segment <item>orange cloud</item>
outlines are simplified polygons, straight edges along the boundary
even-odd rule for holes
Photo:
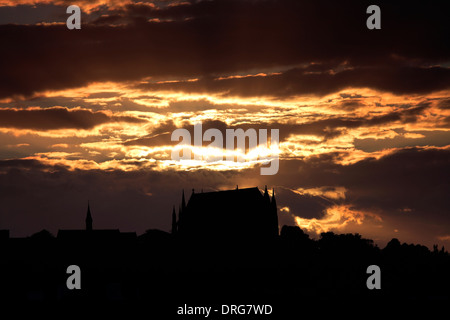
[[[134,2],[130,0],[0,0],[0,7],[3,6],[31,5],[46,4],[60,5],[62,6],[77,5],[85,11],[88,12],[100,6],[105,5],[111,8],[122,6]]]
[[[69,147],[68,144],[62,143],[58,144],[54,144],[50,147],[53,148],[67,148]]]
[[[319,234],[323,232],[327,232],[333,230],[338,230],[342,229],[351,223],[359,225],[363,224],[364,220],[369,217],[381,222],[381,218],[377,215],[370,213],[360,211],[353,209],[348,205],[337,205],[327,208],[324,217],[320,219],[313,218],[311,219],[307,219],[299,217],[294,217],[296,224],[301,228],[305,230]]]
[[[18,143],[20,144],[11,145],[7,145],[8,148],[14,148],[27,147],[31,145],[27,143]]]
[[[334,200],[338,200],[345,199],[346,188],[344,187],[333,187],[321,186],[323,187],[311,188],[299,188],[291,191],[300,195],[306,195],[317,196],[326,198]]]
[[[441,241],[450,241],[450,235],[445,235],[441,236],[436,237]]]

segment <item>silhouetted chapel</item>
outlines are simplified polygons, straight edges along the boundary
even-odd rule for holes
[[[93,229],[93,220],[92,216],[89,201],[88,204],[85,221],[85,229],[61,230],[58,231],[57,238],[63,241],[73,242],[75,244],[79,244],[79,241],[98,242],[105,242],[105,243],[113,241],[127,241],[136,239],[136,232],[122,232],[118,229]]]
[[[241,241],[251,240],[256,241],[273,239],[279,235],[277,208],[274,191],[273,191],[271,200],[266,186],[263,195],[257,187],[222,191],[213,192],[197,193],[193,190],[187,205],[185,200],[184,189],[177,219],[174,206],[172,214],[172,233],[181,238],[195,238],[224,241]]]

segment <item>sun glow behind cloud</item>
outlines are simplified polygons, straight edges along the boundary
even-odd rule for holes
[[[43,92],[36,102],[65,98],[77,103],[75,107],[66,107],[69,113],[87,110],[93,114],[100,112],[111,119],[136,119],[137,123],[125,122],[109,122],[100,124],[88,129],[78,128],[51,129],[15,128],[0,128],[0,134],[17,138],[16,144],[32,144],[19,138],[32,136],[58,140],[66,138],[67,142],[54,141],[53,147],[78,152],[83,161],[64,158],[59,159],[71,168],[91,168],[86,163],[97,163],[93,166],[110,167],[112,157],[115,161],[111,167],[118,168],[122,162],[128,170],[134,160],[138,167],[148,161],[153,168],[166,168],[183,170],[187,167],[200,168],[242,169],[258,165],[258,158],[274,152],[270,150],[255,149],[245,154],[239,153],[248,162],[239,164],[228,162],[214,163],[189,161],[179,166],[171,161],[170,156],[175,144],[166,139],[166,143],[155,145],[128,145],[128,141],[152,136],[156,132],[170,134],[175,128],[198,121],[219,121],[229,126],[245,125],[279,129],[282,136],[276,153],[282,159],[305,159],[330,154],[339,154],[333,161],[346,165],[370,158],[379,158],[396,151],[395,147],[370,152],[356,148],[354,144],[355,139],[369,139],[380,140],[400,137],[411,140],[427,139],[423,132],[433,130],[449,131],[447,121],[450,111],[437,107],[437,103],[448,96],[449,92],[439,92],[427,97],[417,96],[403,97],[367,89],[349,89],[323,97],[308,96],[279,100],[268,97],[250,98],[228,97],[212,94],[188,94],[181,92],[147,91],[135,90],[135,83],[97,82],[82,88]],[[193,150],[205,156],[220,155],[225,159],[228,151],[204,147],[200,150]],[[406,120],[412,110],[424,103],[430,104],[415,116],[414,121]],[[50,110],[42,107],[19,108],[21,100],[17,100],[15,110]],[[158,131],[162,123],[174,123],[164,132]],[[44,154],[28,154],[29,157],[45,158]],[[363,120],[372,117],[373,123]],[[350,109],[345,106],[351,100]],[[162,164],[155,167],[155,161]],[[52,161],[58,160],[53,156]]]

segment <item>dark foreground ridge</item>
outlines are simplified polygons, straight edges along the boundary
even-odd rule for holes
[[[372,240],[362,238],[359,234],[346,234],[322,233],[318,240],[313,240],[298,227],[283,226],[279,235],[275,194],[270,198],[266,188],[264,195],[256,188],[193,194],[187,204],[183,195],[178,215],[173,211],[172,233],[152,229],[139,236],[134,233],[123,233],[118,230],[96,230],[93,226],[93,217],[88,206],[85,230],[60,230],[56,238],[45,229],[27,238],[10,238],[7,231],[0,231],[1,262],[0,267],[1,282],[0,295],[1,301],[40,301],[54,303],[80,302],[85,303],[118,302],[138,302],[149,304],[169,317],[176,314],[177,307],[186,304],[196,305],[217,304],[274,304],[274,315],[288,311],[299,301],[317,300],[324,301],[353,301],[357,300],[394,301],[400,299],[419,301],[450,300],[450,255],[442,248],[433,247],[433,251],[422,245],[401,244],[397,239],[392,239],[383,250],[376,246]],[[68,290],[66,268],[75,264],[81,268],[81,290]],[[375,264],[381,268],[381,289],[368,290],[366,283],[368,276],[367,267]],[[231,223],[237,217],[241,217],[239,226]],[[263,217],[255,222],[257,216]]]

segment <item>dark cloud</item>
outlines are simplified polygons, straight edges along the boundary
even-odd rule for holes
[[[118,92],[97,92],[89,94],[87,98],[90,99],[106,98],[119,97],[120,97],[121,94]]]
[[[45,169],[50,167],[44,164],[43,164],[37,160],[31,159],[10,159],[8,160],[0,160],[0,168],[3,169],[23,169],[21,168],[30,169]]]
[[[66,11],[66,7],[58,6],[51,4],[41,4],[37,5],[24,5],[8,6],[0,7],[0,25],[7,24],[33,24],[41,22],[65,22],[67,18]]]
[[[434,67],[430,68],[412,67],[402,67],[392,66],[390,67],[364,67],[341,71],[336,73],[309,73],[302,69],[293,69],[280,74],[266,76],[222,79],[204,78],[198,81],[182,82],[138,84],[137,88],[147,90],[160,90],[179,91],[193,93],[217,93],[227,96],[251,97],[260,96],[274,96],[280,98],[311,94],[321,96],[352,87],[361,88],[367,87],[397,94],[426,93],[450,88],[450,70],[446,68]]]
[[[450,223],[450,217],[446,211],[450,204],[450,200],[446,195],[450,190],[450,182],[446,177],[450,177],[450,149],[422,148],[405,148],[378,160],[372,159],[367,159],[357,163],[350,168],[342,167],[342,179],[349,182],[341,181],[347,185],[351,186],[351,197],[358,199],[358,204],[363,208],[368,208],[374,205],[376,198],[379,206],[388,211],[405,207],[409,207],[421,213],[424,219],[433,219],[438,218]]]
[[[291,214],[305,218],[309,219],[314,218],[320,219],[324,216],[326,208],[331,207],[334,203],[324,198],[319,196],[305,195],[300,195],[286,188],[280,187],[276,189],[276,193],[277,201],[283,200],[281,205],[289,207]]]
[[[438,106],[440,109],[449,110],[450,108],[450,99],[446,99],[448,98],[444,99],[440,101],[439,100]]]
[[[73,110],[60,107],[54,107],[43,109],[0,109],[0,127],[10,128],[44,130],[67,129],[90,129],[98,125],[110,122],[118,122],[141,123],[145,122],[145,120],[133,117],[123,116],[109,115],[103,112],[93,112],[89,110],[77,109]]]
[[[362,99],[350,99],[342,102],[337,105],[336,108],[339,109],[350,111],[353,111],[359,108],[361,108],[365,106],[365,104]]]
[[[132,4],[114,13],[135,18],[128,24],[119,26],[97,25],[86,23],[81,30],[70,31],[63,25],[42,26],[0,25],[0,37],[3,47],[9,49],[0,51],[0,67],[2,74],[0,97],[19,95],[31,95],[39,91],[82,86],[94,81],[119,81],[136,80],[146,77],[199,77],[205,79],[209,76],[226,75],[264,69],[276,69],[313,62],[320,63],[302,73],[295,70],[278,77],[272,77],[273,83],[256,79],[241,79],[239,83],[244,84],[245,91],[233,86],[228,90],[237,95],[251,95],[261,91],[259,85],[276,95],[303,94],[322,94],[350,86],[367,86],[396,93],[423,93],[448,87],[449,77],[447,69],[431,66],[448,61],[450,54],[448,41],[449,27],[447,15],[449,5],[446,1],[438,4],[402,2],[382,2],[382,30],[368,30],[365,23],[367,16],[365,12],[369,2],[351,1],[345,3],[333,1],[306,2],[294,1],[257,1],[215,0],[158,8],[140,4]],[[332,75],[319,70],[332,66],[337,67],[344,63],[348,69]],[[148,22],[155,18],[168,19],[160,22]],[[233,81],[219,82],[224,85]]]
[[[363,96],[359,94],[353,94],[341,93],[340,96],[344,99],[350,99],[354,100],[354,99],[356,100],[362,98],[363,98]]]
[[[377,139],[370,138],[364,139],[354,139],[353,143],[356,149],[365,151],[366,152],[373,152],[391,148],[401,148],[419,146],[431,146],[442,147],[447,146],[450,139],[450,132],[443,130],[424,131],[418,130],[412,133],[421,135],[424,137],[415,137],[412,139],[404,135],[409,132],[398,129],[393,130],[399,134],[393,138]]]
[[[408,230],[402,237],[408,237],[408,241],[425,243],[430,246],[433,242],[437,243],[437,235],[447,234],[450,227],[450,216],[447,211],[450,206],[450,199],[448,195],[450,191],[450,150],[426,147],[422,147],[401,149],[379,159],[369,158],[350,165],[338,165],[335,160],[342,158],[343,154],[330,154],[313,157],[304,161],[294,160],[281,162],[279,174],[265,178],[267,184],[293,189],[300,187],[305,188],[316,188],[324,186],[344,187],[346,191],[346,198],[341,203],[350,205],[356,210],[375,213],[383,219],[385,228]],[[308,212],[295,205],[294,194],[287,192],[280,192],[276,202],[281,206],[289,202],[293,208],[293,213],[300,216],[310,217],[313,210]],[[310,198],[320,207],[324,202],[320,199]],[[390,230],[380,230],[380,234]],[[315,214],[319,214],[319,208]]]

